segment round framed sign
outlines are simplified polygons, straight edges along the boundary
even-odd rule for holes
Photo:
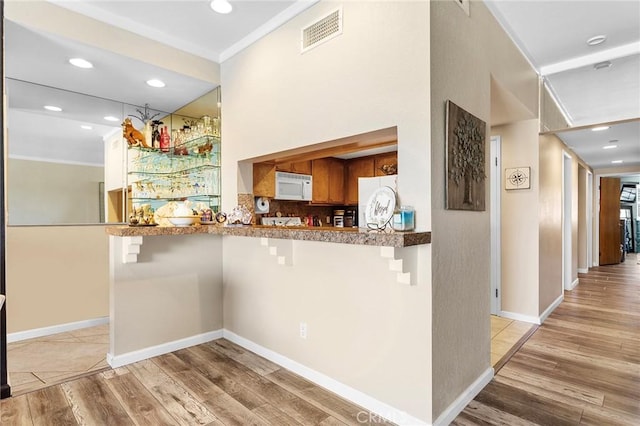
[[[372,193],[367,202],[365,213],[365,220],[368,228],[384,229],[391,219],[395,210],[396,200],[395,192],[389,186],[385,186],[379,188]]]

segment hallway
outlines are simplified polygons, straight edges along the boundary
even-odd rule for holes
[[[505,365],[494,378],[451,424],[458,425],[496,425],[500,424],[519,425],[639,425],[640,421],[640,268],[637,254],[630,254],[623,264],[591,268],[588,274],[579,274],[580,283],[572,292],[566,292],[564,301],[511,359]]]

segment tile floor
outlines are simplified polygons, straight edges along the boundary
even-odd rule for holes
[[[7,344],[7,357],[9,380],[13,396],[15,396],[65,381],[71,378],[80,376],[109,367],[105,359],[109,348],[109,324],[37,338]]]
[[[492,315],[491,318],[491,365],[494,366],[500,361],[523,336],[529,332],[534,325],[524,322],[517,321]]]

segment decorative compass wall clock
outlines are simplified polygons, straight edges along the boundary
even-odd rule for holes
[[[522,189],[530,189],[530,167],[519,167],[517,168],[505,168],[505,190]]]

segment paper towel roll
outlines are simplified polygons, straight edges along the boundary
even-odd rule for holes
[[[269,211],[269,202],[268,198],[264,197],[257,197],[255,200],[255,213],[260,214],[268,213]]]

